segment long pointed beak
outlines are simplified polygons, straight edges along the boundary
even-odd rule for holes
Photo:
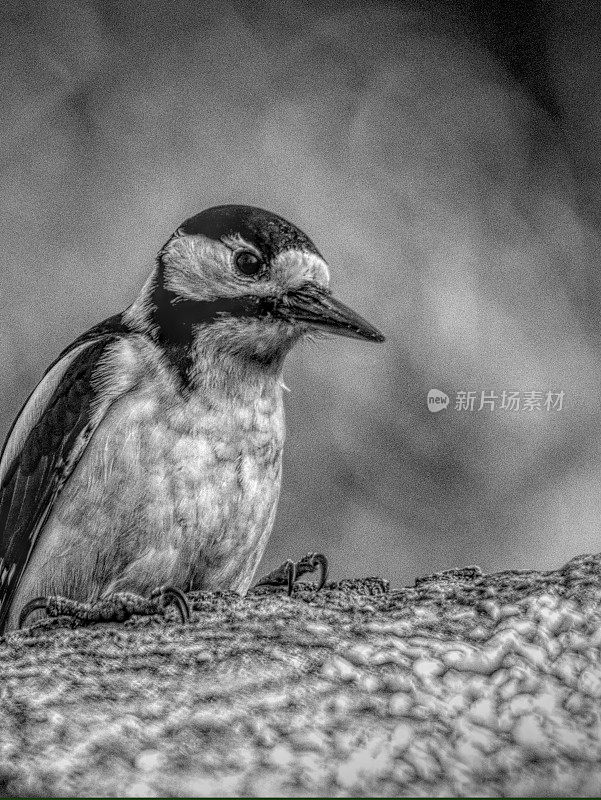
[[[328,291],[313,283],[308,283],[295,290],[288,292],[279,302],[275,312],[277,316],[292,321],[304,323],[311,327],[348,337],[378,342],[382,342],[386,339],[383,334],[354,311],[333,297]]]

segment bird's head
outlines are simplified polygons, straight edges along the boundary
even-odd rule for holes
[[[311,240],[300,230],[279,216],[255,207],[228,205],[210,208],[186,220],[160,251],[155,271],[138,303],[137,313],[142,314],[148,327],[167,345],[206,349],[265,367],[279,368],[287,352],[302,335],[316,330],[378,342],[385,339],[380,332],[330,294],[328,266]]]

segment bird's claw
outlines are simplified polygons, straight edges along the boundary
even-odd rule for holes
[[[28,602],[21,610],[18,620],[18,629],[22,628],[30,614],[37,610],[45,610],[48,617],[56,617],[65,616],[73,618],[83,625],[88,625],[100,622],[123,622],[135,615],[146,615],[163,614],[166,607],[172,604],[176,607],[182,623],[187,623],[190,618],[190,607],[184,592],[172,586],[161,586],[154,590],[148,599],[132,593],[113,593],[91,603],[84,603],[58,596],[38,597]]]
[[[186,594],[176,587],[169,585],[164,585],[155,589],[151,594],[151,600],[161,598],[163,608],[168,607],[170,601],[175,605],[180,615],[182,624],[188,623],[190,619],[190,607]]]
[[[320,572],[316,591],[320,591],[325,584],[327,578],[328,568],[328,561],[325,554],[310,552],[296,563],[289,559],[283,564],[258,581],[254,586],[277,586],[286,585],[289,597],[291,595],[295,584],[302,575],[312,572],[319,568]]]
[[[50,600],[59,598],[38,597],[30,601],[21,609],[18,620],[18,629],[22,628],[28,616],[36,610],[45,610],[48,616],[54,616],[50,610]]]

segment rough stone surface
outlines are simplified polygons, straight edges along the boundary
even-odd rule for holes
[[[0,641],[0,794],[7,796],[239,796],[462,796],[599,796],[601,789],[601,555],[578,557],[556,572],[506,572],[485,576],[475,566],[418,579],[415,587],[390,592],[385,581],[370,579],[333,583],[316,596],[308,584],[292,597],[262,589],[243,599],[231,594],[196,594],[192,625],[138,618],[126,624],[74,629],[60,620],[45,621]]]

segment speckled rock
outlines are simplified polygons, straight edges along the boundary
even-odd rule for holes
[[[415,587],[390,592],[382,579],[340,581],[316,595],[308,584],[289,597],[263,588],[242,599],[235,595],[203,593],[195,596],[193,622],[186,627],[171,621],[138,619],[121,626],[69,627],[60,620],[47,621],[0,641],[0,794],[7,796],[421,796],[597,796],[601,789],[601,556],[580,556],[556,572],[507,572],[484,576],[476,566],[417,579]]]

